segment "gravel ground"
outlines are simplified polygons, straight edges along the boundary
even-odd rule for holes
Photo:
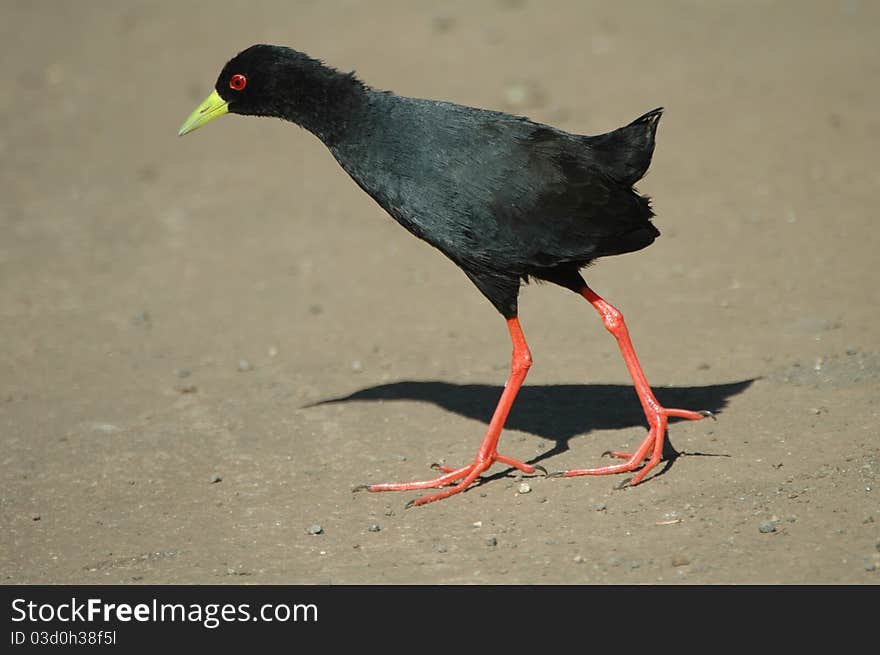
[[[878,508],[880,360],[877,188],[880,4],[865,2],[463,2],[191,3],[94,1],[86,3],[7,2],[0,28],[7,80],[0,102],[0,458],[0,574],[7,583],[681,583],[877,584],[880,578],[880,512]],[[718,411],[718,421],[671,423],[670,441],[683,454],[639,487],[618,489],[619,478],[561,479],[519,476],[497,467],[469,492],[425,507],[403,510],[416,494],[352,493],[358,483],[426,477],[432,462],[466,463],[473,456],[507,373],[510,343],[499,316],[454,266],[391,221],[347,178],[316,138],[283,122],[228,117],[182,140],[175,133],[230,56],[254,42],[286,43],[398,93],[513,111],[583,134],[608,131],[659,105],[665,106],[653,167],[639,189],[653,196],[662,238],[642,252],[606,260],[587,271],[590,284],[624,311],[642,361],[660,399],[670,405]],[[644,421],[614,343],[589,307],[550,285],[531,285],[522,292],[521,319],[536,360],[501,442],[505,453],[556,470],[600,464],[602,451],[632,447],[644,437]]]

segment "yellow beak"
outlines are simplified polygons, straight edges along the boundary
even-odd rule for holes
[[[222,99],[215,90],[193,111],[180,128],[178,135],[182,136],[193,131],[228,112],[228,102]]]

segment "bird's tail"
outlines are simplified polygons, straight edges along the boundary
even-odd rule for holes
[[[655,135],[658,123],[663,111],[662,107],[646,113],[627,125],[605,134],[587,137],[588,145],[599,160],[603,163],[611,177],[620,182],[631,186],[645,175],[651,163],[655,142]]]

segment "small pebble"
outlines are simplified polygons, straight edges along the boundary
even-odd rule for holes
[[[546,105],[546,95],[543,89],[538,83],[530,81],[518,81],[507,85],[504,90],[504,98],[507,105],[514,110],[520,110],[526,108],[539,108]]]
[[[175,375],[180,378],[188,378],[191,374],[191,370],[186,368],[178,368],[173,371]]]
[[[584,563],[586,561],[584,557],[580,555],[576,555],[573,559],[574,562],[580,564],[580,563]]]
[[[254,367],[248,360],[244,359],[240,359],[238,363],[238,371],[243,372],[252,371]]]
[[[177,385],[174,388],[176,391],[182,394],[189,394],[196,393],[197,389],[196,385],[192,384],[183,384]]]
[[[440,544],[435,547],[436,552],[441,553],[445,553],[447,552],[447,548],[444,544]]]
[[[600,503],[595,506],[595,511],[600,512],[604,511],[607,509],[607,505],[604,503]]]
[[[378,524],[372,524],[368,527],[368,531],[373,532],[378,532],[381,530],[381,526]]]
[[[273,358],[277,356],[279,354],[279,350],[277,347],[273,346],[268,349],[268,356]]]
[[[323,529],[321,525],[317,524],[312,524],[307,529],[307,533],[313,535],[318,535],[323,533]]]
[[[39,514],[34,514],[30,516],[33,521],[40,521],[41,519],[41,515]]]
[[[222,476],[216,473],[215,473],[211,476],[210,481],[210,483],[213,484],[218,483],[222,481]]]
[[[766,521],[761,523],[758,527],[759,533],[771,533],[776,531],[776,525],[771,521]]]
[[[359,360],[355,360],[351,362],[351,367],[352,371],[357,372],[359,372],[363,370],[363,365],[361,361]]]
[[[497,546],[498,542],[497,537],[493,536],[489,536],[491,537],[487,537],[485,541],[487,546],[492,547],[493,547]]]
[[[526,494],[531,492],[531,488],[529,484],[525,482],[522,482],[518,487],[518,493],[521,494]]]
[[[133,316],[131,320],[134,325],[143,325],[149,327],[151,323],[151,317],[147,311],[142,311],[137,313]]]
[[[95,429],[101,432],[108,433],[118,432],[121,429],[115,425],[107,423],[99,423],[94,425]]]
[[[504,90],[505,98],[506,102],[512,106],[516,107],[525,105],[528,102],[529,90],[524,84],[518,82],[508,85]]]
[[[859,351],[858,347],[853,346],[849,346],[851,347],[847,347],[846,352],[847,355],[851,356],[856,355]]]
[[[687,555],[681,554],[673,556],[671,562],[674,567],[686,566],[686,565],[690,564],[690,559]]]

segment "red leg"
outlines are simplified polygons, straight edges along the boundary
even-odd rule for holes
[[[421,505],[448,497],[464,490],[496,461],[516,468],[526,473],[533,473],[539,468],[497,453],[497,448],[502,429],[518,392],[531,365],[532,359],[517,318],[513,318],[506,320],[513,344],[511,372],[480,447],[472,464],[456,469],[445,466],[437,466],[444,474],[431,480],[400,483],[390,483],[366,485],[358,488],[373,491],[397,491],[444,487],[458,481],[455,485],[434,494],[418,498],[406,506]]]
[[[626,459],[624,463],[586,469],[575,469],[562,472],[558,475],[565,477],[570,477],[582,475],[601,475],[632,471],[641,466],[644,461],[648,460],[633,478],[631,484],[635,485],[642,481],[649,471],[659,463],[662,455],[668,418],[673,417],[696,420],[714,415],[707,411],[695,411],[665,408],[656,399],[647,381],[635,352],[622,314],[585,285],[580,293],[599,313],[607,330],[616,338],[622,355],[645,413],[649,426],[648,435],[639,447],[632,453],[614,451],[607,453],[615,457]]]

